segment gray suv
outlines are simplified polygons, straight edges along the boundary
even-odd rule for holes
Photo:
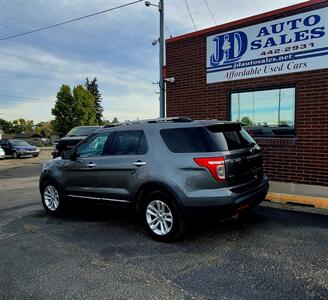
[[[184,117],[149,120],[125,123],[112,127],[106,127],[97,131],[89,136],[70,151],[63,152],[62,157],[45,162],[40,178],[40,190],[44,207],[49,214],[56,214],[62,211],[70,200],[89,201],[96,203],[104,203],[134,208],[140,215],[149,234],[154,238],[161,241],[170,241],[181,235],[186,227],[186,223],[190,217],[209,212],[219,215],[231,215],[244,212],[257,205],[264,200],[268,190],[268,178],[262,174],[262,157],[260,148],[239,123],[214,120],[202,120],[196,121]]]

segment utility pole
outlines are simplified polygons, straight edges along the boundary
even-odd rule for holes
[[[160,95],[159,99],[160,105],[160,118],[164,118],[166,117],[165,104],[165,83],[163,71],[164,65],[164,47],[165,43],[164,36],[164,0],[159,0],[158,8],[160,15],[160,27],[159,48],[159,68],[160,76],[159,81]]]
[[[165,41],[164,36],[164,0],[159,0],[159,1],[158,5],[153,4],[149,1],[145,1],[145,3],[146,7],[153,6],[157,7],[160,15],[160,37],[154,41],[153,40],[152,45],[156,45],[159,41],[159,76],[159,84],[160,94],[159,98],[160,110],[159,108],[160,114],[160,118],[165,118],[166,116],[165,105],[165,81],[163,71],[165,57],[164,50]]]

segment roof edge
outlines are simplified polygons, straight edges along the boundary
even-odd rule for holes
[[[166,43],[169,43],[205,34],[214,32],[219,30],[228,29],[234,26],[241,25],[253,21],[258,21],[265,18],[273,16],[292,11],[304,8],[323,3],[327,3],[328,5],[328,0],[311,0],[297,4],[292,5],[274,10],[256,15],[233,21],[215,26],[184,34],[174,37],[166,39]]]

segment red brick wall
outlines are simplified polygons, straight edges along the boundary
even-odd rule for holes
[[[222,119],[228,119],[228,108],[229,92],[250,89],[273,88],[292,85],[296,87],[296,114],[295,118],[296,132],[296,137],[292,139],[258,138],[258,142],[263,148],[265,163],[265,171],[271,180],[328,186],[328,69],[288,74],[218,83],[206,84],[206,34],[166,43],[166,77],[175,77],[176,81],[172,84],[167,83],[167,116],[188,116],[195,119],[213,118]],[[289,14],[289,15],[306,11],[306,9],[302,9]],[[265,21],[270,20],[266,17]]]

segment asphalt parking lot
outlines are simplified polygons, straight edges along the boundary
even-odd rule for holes
[[[328,211],[305,207],[265,203],[242,219],[234,218],[223,221],[210,221],[193,224],[183,240],[170,244],[164,244],[153,241],[146,234],[141,224],[132,212],[120,209],[92,207],[83,207],[67,212],[63,217],[48,217],[42,207],[38,190],[38,178],[43,162],[50,157],[50,151],[43,151],[38,158],[8,159],[0,162],[0,299],[206,299],[328,299]]]

